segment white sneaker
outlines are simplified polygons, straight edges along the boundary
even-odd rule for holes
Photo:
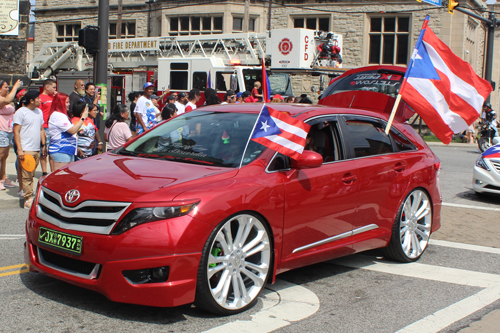
[[[17,191],[19,192],[17,193],[19,197],[20,197],[24,198],[24,194],[23,190],[19,190],[21,191]]]
[[[0,190],[6,190],[6,189],[3,184],[3,182],[0,182]]]

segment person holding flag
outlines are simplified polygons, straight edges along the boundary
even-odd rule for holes
[[[262,73],[262,93],[261,98],[262,96],[262,102],[269,102],[271,101],[270,94],[271,96],[271,91],[270,84],[265,67],[265,63],[264,58],[261,59]]]
[[[469,63],[465,62],[453,53],[450,48],[437,37],[428,25],[429,15],[425,20],[414,50],[402,84],[386,128],[386,134],[388,134],[401,98],[423,119],[429,128],[443,143],[447,144],[451,142],[453,134],[465,131],[479,116],[484,102],[492,91],[491,84],[477,75]]]

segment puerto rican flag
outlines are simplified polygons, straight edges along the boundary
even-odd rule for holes
[[[483,153],[482,152],[482,157],[485,158],[491,159],[492,158],[500,158],[500,145],[496,145],[489,148]]]
[[[251,136],[251,140],[255,141],[263,145],[281,153],[294,159],[298,159],[300,155],[303,151],[306,143],[306,138],[311,126],[303,122],[271,108],[266,105],[264,105],[260,113]]]
[[[439,40],[428,25],[429,15],[425,20],[410,61],[400,92],[402,99],[421,116],[432,132],[445,144],[450,144],[453,134],[463,132],[479,117],[484,102],[492,90],[491,84],[478,76],[470,65],[454,54],[448,46]]]

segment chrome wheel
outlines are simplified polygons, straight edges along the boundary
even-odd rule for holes
[[[386,251],[386,254],[393,259],[404,262],[409,262],[417,260],[420,257],[427,247],[431,232],[432,216],[431,201],[427,194],[422,190],[416,189],[409,194],[400,208],[394,225],[392,238]]]
[[[205,286],[208,286],[211,298],[221,309],[216,311],[205,304],[201,306],[209,311],[227,314],[239,312],[250,306],[257,298],[267,280],[271,259],[271,248],[268,230],[262,221],[253,215],[242,214],[231,218],[218,228],[216,234],[209,239],[210,245],[205,247],[204,259],[202,263],[205,272]],[[199,299],[203,299],[203,287],[201,287]]]

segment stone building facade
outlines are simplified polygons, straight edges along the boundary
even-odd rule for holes
[[[335,32],[343,35],[343,68],[351,68],[373,64],[386,64],[406,66],[426,15],[431,17],[429,24],[436,34],[459,56],[470,63],[476,72],[482,76],[484,71],[486,27],[482,22],[456,11],[452,16],[445,9],[412,0],[341,0],[333,1],[311,0],[284,0],[281,5],[273,3],[269,14],[268,1],[250,0],[248,31],[265,32],[270,19],[270,29],[300,27]],[[190,2],[159,0],[149,3],[127,0],[123,0],[122,38],[156,36],[192,35],[214,33],[243,32],[245,8],[244,0],[234,0],[208,4],[203,0],[194,0]],[[46,42],[77,40],[78,29],[87,25],[96,25],[98,0],[84,2],[73,0],[36,0],[35,52]],[[317,101],[317,94],[311,91],[311,87],[319,87],[319,77],[296,75],[293,81],[294,94],[306,93]],[[117,0],[110,0],[110,38],[116,38]],[[498,56],[500,39],[497,32],[493,80],[500,83],[500,61]],[[487,9],[485,1],[476,0],[461,1],[461,6],[479,9],[478,14]],[[492,104],[496,110],[500,108],[497,88],[492,95]]]
[[[10,87],[16,80],[20,79],[27,85],[29,81],[28,77],[26,75],[26,58],[28,34],[29,30],[28,26],[30,6],[29,0],[19,0],[19,32],[18,36],[10,36],[0,35],[0,79],[7,81]]]

